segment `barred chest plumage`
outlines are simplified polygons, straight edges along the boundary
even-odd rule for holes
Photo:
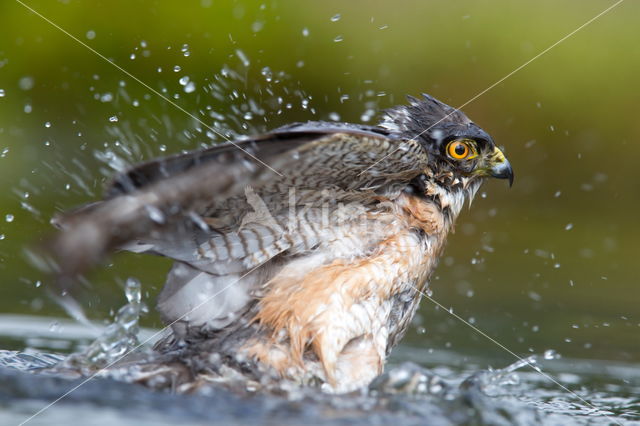
[[[200,271],[194,276],[180,262],[174,269],[175,282],[169,281],[160,298],[159,309],[168,323],[180,318],[174,326],[177,335],[186,338],[201,336],[210,340],[209,348],[213,351],[231,354],[237,359],[254,361],[258,367],[298,381],[322,380],[330,391],[343,392],[365,385],[381,373],[386,357],[404,334],[413,317],[443,248],[446,237],[464,201],[466,191],[444,191],[434,186],[430,191],[435,195],[427,197],[408,191],[364,199],[345,193],[330,193],[331,206],[326,204],[327,199],[313,192],[293,194],[297,208],[282,215],[270,215],[270,223],[260,216],[261,205],[254,206],[252,221],[244,221],[244,230],[271,242],[278,232],[284,232],[282,244],[289,254],[285,260],[269,263],[254,276],[241,277],[231,274],[216,277]],[[230,258],[250,249],[247,242],[241,243],[240,237],[228,235],[205,243],[210,251],[225,254]],[[307,236],[298,240],[285,234],[300,235],[302,228]],[[267,211],[279,211],[274,205],[266,205]],[[202,307],[195,307],[199,300],[209,300]],[[203,258],[214,255],[201,248]],[[260,200],[274,200],[262,192]],[[179,274],[192,281],[185,285]],[[248,298],[256,300],[255,304],[247,304]],[[256,246],[270,246],[263,241]]]

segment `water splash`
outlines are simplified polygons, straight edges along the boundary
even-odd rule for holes
[[[48,292],[50,297],[60,306],[62,307],[69,316],[79,323],[88,327],[95,330],[95,326],[91,323],[87,317],[83,308],[73,297],[68,294],[59,295],[52,292]]]
[[[462,382],[461,389],[468,389],[475,388],[480,390],[487,395],[496,395],[505,392],[504,386],[511,385],[516,385],[520,383],[520,377],[514,372],[526,367],[531,367],[536,371],[540,372],[541,370],[537,363],[538,359],[538,355],[532,355],[526,358],[523,358],[501,369],[494,370],[492,369],[479,371],[473,374]]]
[[[482,424],[509,425],[554,424],[573,425],[611,423],[630,425],[639,419],[633,383],[640,371],[619,363],[614,370],[610,362],[594,364],[576,360],[551,366],[560,377],[567,376],[571,370],[578,379],[593,377],[603,388],[591,392],[593,406],[588,406],[578,399],[568,403],[566,393],[552,386],[547,386],[535,372],[520,372],[521,381],[514,381],[512,375],[525,367],[535,365],[537,359],[557,359],[557,354],[551,350],[543,354],[522,359],[501,369],[477,372],[468,377],[468,359],[449,352],[436,354],[446,360],[432,369],[408,362],[390,368],[366,389],[345,395],[336,395],[319,392],[317,387],[307,387],[265,376],[260,382],[244,377],[240,371],[221,368],[218,376],[208,375],[191,386],[172,387],[176,383],[170,378],[181,371],[160,359],[146,358],[149,353],[142,356],[143,364],[128,363],[117,367],[83,385],[83,392],[74,393],[75,401],[87,401],[91,410],[96,410],[95,404],[112,407],[128,419],[131,412],[125,408],[136,392],[146,392],[143,398],[134,398],[136,407],[170,407],[171,411],[182,410],[176,421],[183,422],[198,406],[211,414],[211,401],[225,401],[212,415],[218,420],[225,415],[237,422],[239,413],[250,412],[253,418],[271,418],[265,407],[281,407],[276,411],[282,416],[282,407],[289,403],[294,411],[286,415],[288,419],[300,420],[298,416],[305,413],[317,419],[325,419],[320,413],[331,413],[327,423],[336,421],[336,414],[346,414],[350,424],[392,423],[407,424]],[[61,359],[58,355],[4,351],[0,351],[0,368],[0,382],[9,391],[8,400],[17,402],[30,398],[43,398],[41,389],[47,389],[45,399],[54,389],[61,394],[69,389],[69,383],[49,374],[17,374],[16,370],[33,372],[42,369],[77,378],[77,372],[50,368]],[[130,304],[141,304],[139,287],[134,280],[125,293]],[[163,392],[152,392],[139,385],[126,385],[134,382],[158,389],[170,388],[178,393],[189,392],[189,396]],[[78,414],[77,404],[69,415],[69,422]],[[487,393],[487,387],[501,388],[502,392]],[[461,371],[457,360],[465,360],[465,372]],[[611,388],[611,379],[620,382],[619,388]],[[428,353],[419,351],[419,358],[424,360]],[[164,373],[169,380],[159,381]],[[104,376],[115,380],[103,381]],[[248,400],[242,395],[253,395]],[[92,370],[82,369],[85,374]]]
[[[84,350],[69,357],[66,361],[68,365],[92,368],[101,368],[116,362],[128,352],[136,348],[139,344],[138,337],[140,316],[148,311],[146,305],[142,302],[140,281],[134,278],[128,278],[125,283],[125,295],[128,303],[119,309],[114,320],[99,337]]]

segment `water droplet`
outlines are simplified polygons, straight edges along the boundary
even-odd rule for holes
[[[5,95],[5,91],[4,89],[0,89],[0,97],[4,97]]]
[[[127,278],[125,285],[125,295],[129,303],[140,303],[141,299],[141,285],[138,279],[132,278]]]
[[[5,234],[0,234],[0,240],[4,240],[5,238]]]
[[[335,37],[333,41],[336,42],[340,42],[344,40],[344,37],[341,35],[339,35]]]
[[[264,28],[264,22],[258,21],[257,21],[252,24],[251,28],[254,33],[256,33],[260,31]]]
[[[14,221],[14,215],[12,214],[7,214],[5,217],[6,222],[10,223]]]
[[[95,38],[96,34],[97,33],[93,30],[90,30],[86,32],[86,38],[89,40],[93,40]]]
[[[331,112],[330,114],[329,112],[329,119],[333,121],[338,121],[340,120],[340,116],[339,114],[335,112]]]
[[[184,88],[185,93],[191,93],[195,91],[196,90],[196,86],[194,82],[189,82]]]
[[[361,121],[366,122],[370,121],[373,116],[375,115],[375,111],[372,109],[367,109],[361,116]]]
[[[113,100],[113,96],[112,93],[108,92],[106,93],[105,93],[100,97],[100,101],[104,103],[110,102]]]
[[[159,224],[163,224],[165,221],[165,216],[162,211],[158,209],[159,208],[152,206],[148,205],[144,207],[150,219],[154,222]]]
[[[133,60],[137,57],[136,56],[135,53],[131,53],[130,55],[130,59]]]
[[[25,113],[29,114],[30,113],[32,112],[32,106],[29,104],[25,104],[23,109]]]
[[[189,76],[184,76],[179,79],[179,83],[183,86],[184,86],[188,83],[190,79]]]
[[[32,89],[34,85],[34,80],[32,77],[28,76],[23,76],[19,81],[19,88],[26,91]]]
[[[529,298],[530,298],[535,301],[540,301],[542,300],[542,296],[536,292],[530,291],[528,294]]]
[[[341,18],[341,14],[337,14],[333,16],[329,19],[333,22],[336,22],[340,20]]]
[[[436,129],[431,132],[431,137],[437,141],[441,141],[444,137],[444,133],[443,131],[439,129]]]
[[[49,128],[53,125],[49,122],[45,122],[44,126],[46,127],[44,128]]]
[[[308,37],[310,33],[308,27],[307,29],[306,27],[302,29],[302,34],[304,37]]]
[[[584,183],[580,186],[581,190],[582,190],[586,192],[592,191],[594,188],[595,187],[591,184],[587,183]]]
[[[248,58],[242,50],[238,49],[236,51],[236,55],[240,60],[245,67],[249,66],[250,64],[250,62]]]
[[[544,359],[548,360],[552,360],[557,359],[560,357],[555,350],[551,349],[547,350],[546,350],[543,355]]]
[[[114,116],[109,117],[109,122],[118,122],[118,117],[114,115]]]
[[[264,67],[263,69],[262,67],[261,74],[266,78],[264,79],[268,82],[271,82],[272,80],[272,72],[270,68],[268,67]]]
[[[183,56],[188,57],[190,56],[190,53],[188,44],[183,44],[182,48],[181,49],[182,54],[183,52]]]
[[[177,65],[173,67],[173,71],[175,72],[179,72],[181,71],[181,67],[178,65]]]

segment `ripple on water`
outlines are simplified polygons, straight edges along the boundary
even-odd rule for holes
[[[221,422],[274,421],[284,424],[347,422],[351,424],[392,423],[419,424],[428,418],[431,424],[502,424],[506,425],[610,423],[631,424],[640,419],[637,396],[640,392],[640,366],[601,361],[561,359],[553,350],[521,359],[500,369],[484,370],[475,366],[486,365],[496,360],[471,359],[465,354],[447,351],[417,349],[401,345],[394,353],[386,372],[374,381],[367,390],[346,395],[330,395],[313,388],[301,388],[291,383],[250,381],[234,370],[223,370],[219,376],[206,377],[196,386],[189,387],[190,395],[154,391],[134,383],[144,382],[153,387],[153,377],[173,372],[150,352],[148,343],[134,360],[110,369],[91,380],[42,415],[41,421],[52,420],[70,422],[85,414],[94,417],[102,412],[124,425],[143,424],[171,420],[185,424],[207,421]],[[0,422],[20,423],[24,416],[43,408],[32,400],[42,400],[42,406],[71,389],[80,379],[115,361],[125,353],[138,346],[138,319],[145,310],[138,280],[130,279],[125,282],[125,293],[128,303],[119,310],[112,324],[102,329],[90,324],[81,325],[70,321],[5,315],[0,317],[0,347],[35,346],[30,349],[15,351],[0,350],[0,396],[12,407],[0,416]],[[47,351],[77,350],[72,356],[47,353]],[[142,340],[153,335],[154,331],[144,330]],[[550,381],[553,376],[565,389]],[[60,347],[58,342],[68,342],[66,347]]]

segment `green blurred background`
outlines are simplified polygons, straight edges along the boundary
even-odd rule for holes
[[[512,190],[502,182],[489,182],[459,221],[432,285],[435,298],[517,353],[540,353],[552,347],[566,357],[640,362],[640,305],[638,227],[639,187],[637,159],[640,154],[640,95],[639,2],[626,1],[465,107],[467,114],[504,146],[517,176]],[[455,106],[461,105],[608,7],[613,1],[583,0],[522,2],[506,1],[340,1],[306,2],[284,1],[77,1],[29,0],[27,4],[194,115],[230,135],[257,132],[296,120],[325,119],[375,123],[377,111],[404,101],[404,95],[425,92]],[[44,294],[48,281],[26,262],[23,248],[42,240],[51,230],[49,219],[54,213],[97,198],[112,171],[104,159],[138,161],[208,143],[201,125],[15,1],[0,3],[0,183],[0,272],[3,284],[0,312],[64,316],[64,312]],[[93,285],[77,295],[91,319],[106,321],[123,302],[122,281],[132,275],[143,282],[151,306],[170,263],[160,258],[122,254],[89,277]],[[447,348],[463,354],[481,354],[501,365],[511,356],[426,300],[404,344],[427,348]],[[153,313],[144,320],[147,326],[161,325]]]

